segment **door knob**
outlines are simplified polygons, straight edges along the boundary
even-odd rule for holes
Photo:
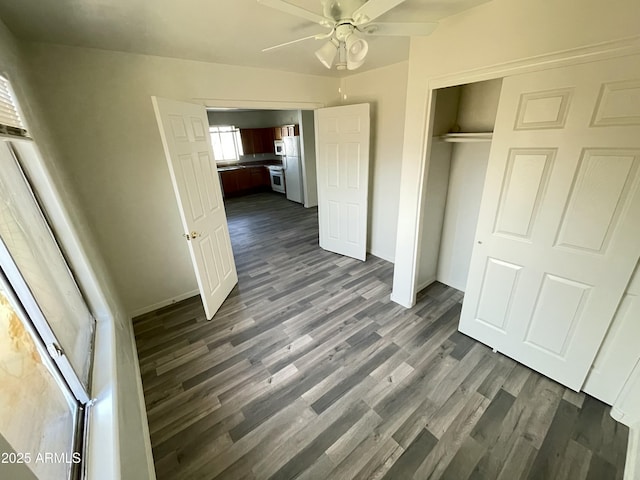
[[[186,238],[188,240],[194,239],[201,236],[201,234],[195,231],[193,231],[190,233],[182,234],[182,236]]]

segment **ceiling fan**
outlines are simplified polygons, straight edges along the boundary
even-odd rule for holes
[[[321,0],[323,8],[323,16],[282,0],[257,0],[260,4],[306,19],[331,30],[329,32],[308,36],[263,49],[263,52],[279,48],[310,39],[321,40],[329,40],[314,53],[318,59],[326,68],[331,69],[334,64],[338,70],[355,70],[363,64],[368,52],[368,42],[362,37],[367,35],[386,36],[405,36],[428,35],[437,27],[437,23],[371,23],[377,18],[407,0]]]

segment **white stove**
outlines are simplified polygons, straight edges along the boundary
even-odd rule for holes
[[[270,172],[271,186],[273,191],[281,193],[286,193],[284,176],[283,167],[279,165],[273,165],[268,167]]]

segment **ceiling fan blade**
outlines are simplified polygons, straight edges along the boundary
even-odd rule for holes
[[[261,4],[281,11],[288,14],[300,17],[319,24],[326,27],[333,27],[333,22],[320,15],[284,1],[282,0],[256,0]]]
[[[316,39],[316,40],[329,38],[333,33],[333,28],[329,33],[325,33],[313,35],[301,38],[280,44],[262,49],[262,52],[266,52],[272,50],[283,47],[303,41],[312,39]]]
[[[371,21],[395,7],[401,3],[402,3],[406,0],[369,0],[353,13],[354,25],[361,25]]]
[[[367,35],[380,36],[425,36],[431,34],[437,27],[439,23],[431,22],[425,23],[381,23],[369,24],[358,29]]]

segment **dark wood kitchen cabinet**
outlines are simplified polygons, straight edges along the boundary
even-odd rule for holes
[[[269,176],[269,169],[266,167],[251,167],[246,170],[249,170],[251,175],[251,189],[264,189],[269,190],[271,187],[271,179]]]
[[[243,168],[236,171],[237,181],[238,187],[238,191],[242,192],[247,191],[251,189],[251,175],[250,168]]]
[[[244,167],[231,170],[221,171],[220,175],[222,187],[225,197],[229,197],[242,195],[259,191],[267,191],[271,189],[270,176],[267,167],[263,166],[254,166],[252,167]]]
[[[240,129],[240,133],[243,152],[244,155],[254,154],[253,147],[253,129]]]
[[[284,137],[300,135],[299,124],[265,128],[248,128],[240,129],[241,138],[243,149],[243,153],[247,155],[265,153],[274,153],[274,141],[283,139]]]
[[[237,177],[235,173],[237,170],[221,171],[220,173],[221,185],[225,196],[231,196],[235,195],[238,191],[238,186]]]
[[[245,155],[266,153],[274,153],[274,144],[275,136],[273,128],[246,128],[240,130],[241,139],[243,148],[243,152]]]

